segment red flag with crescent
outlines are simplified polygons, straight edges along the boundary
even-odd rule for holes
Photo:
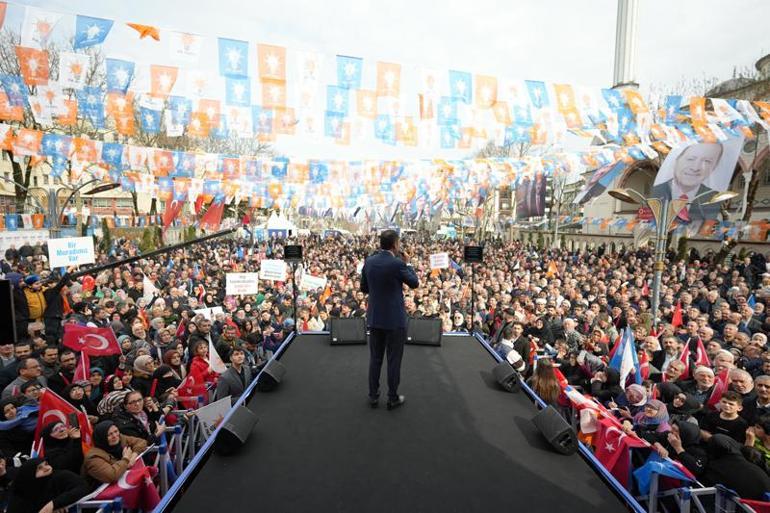
[[[133,466],[125,472],[115,483],[105,484],[96,493],[95,500],[111,500],[118,497],[122,498],[124,508],[131,509],[137,509],[148,512],[153,511],[160,501],[159,493],[152,480],[158,471],[156,467],[147,467],[140,457]]]
[[[71,349],[85,353],[91,356],[106,356],[116,354],[121,354],[121,348],[113,331],[110,327],[104,328],[98,328],[68,324],[64,326],[63,345]]]
[[[174,199],[166,203],[166,207],[163,216],[162,220],[163,224],[163,229],[166,230],[174,221],[178,216],[181,211],[184,204],[183,201],[179,201],[178,199],[174,198]]]
[[[77,418],[78,426],[81,433],[81,441],[82,449],[84,454],[91,448],[93,431],[91,425],[85,412],[77,409],[71,404],[51,390],[47,388],[42,391],[39,401],[39,414],[34,435],[34,447],[40,447],[38,453],[41,457],[44,456],[45,447],[40,441],[41,433],[44,427],[54,422],[61,422],[69,428],[74,426],[72,420],[74,414]]]

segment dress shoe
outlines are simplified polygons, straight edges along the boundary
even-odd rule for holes
[[[369,406],[372,408],[377,408],[379,404],[379,402],[378,398],[369,398],[368,401]]]
[[[387,403],[387,409],[390,410],[397,408],[401,406],[405,403],[405,397],[404,395],[400,395],[394,400],[389,399]]]

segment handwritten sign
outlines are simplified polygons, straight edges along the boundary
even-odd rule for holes
[[[226,273],[226,295],[249,295],[258,293],[258,273]]]
[[[86,264],[91,264],[95,262],[94,246],[92,237],[75,237],[71,238],[49,239],[48,244],[51,268],[72,266]]]
[[[281,260],[272,260],[268,259],[260,261],[259,279],[274,281],[285,281],[287,274],[287,265],[285,261]]]
[[[299,289],[303,291],[313,291],[321,289],[325,289],[327,282],[327,277],[319,277],[304,273],[299,281]]]
[[[449,258],[448,253],[444,252],[430,255],[430,269],[444,269],[449,267]]]

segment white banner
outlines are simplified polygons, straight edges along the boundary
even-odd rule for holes
[[[17,250],[26,243],[28,243],[33,246],[38,242],[43,243],[49,240],[50,235],[48,230],[25,230],[7,231],[0,231],[0,255],[4,255],[4,253],[12,244]]]
[[[327,277],[318,277],[305,273],[303,273],[299,282],[299,289],[303,291],[313,291],[321,289],[321,290],[325,289],[327,282]]]
[[[204,433],[207,439],[222,421],[232,406],[231,400],[231,396],[226,397],[195,410],[195,414],[200,421],[203,427]]]
[[[260,263],[259,279],[274,281],[286,281],[287,271],[287,265],[285,261],[281,260],[271,260],[262,260]]]
[[[51,268],[72,266],[86,264],[91,264],[95,262],[93,237],[74,237],[72,238],[48,239],[48,245],[50,260],[49,264]]]
[[[152,301],[153,296],[157,291],[157,289],[150,279],[145,275],[143,278],[143,297],[145,301],[145,306]]]
[[[207,320],[214,320],[216,315],[220,313],[224,313],[223,308],[221,307],[214,307],[210,308],[206,308],[194,310],[195,315],[202,314]]]
[[[226,273],[226,295],[250,295],[258,293],[258,273]]]
[[[448,253],[444,252],[430,255],[430,269],[445,269],[449,267],[449,258]]]

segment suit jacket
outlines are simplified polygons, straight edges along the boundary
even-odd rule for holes
[[[235,370],[231,367],[226,370],[218,379],[215,395],[215,401],[231,395],[233,401],[243,394],[245,389],[252,380],[252,369],[243,364],[242,368],[244,372],[244,384],[237,375]]]
[[[688,213],[691,220],[696,220],[715,219],[720,211],[720,204],[710,205],[703,205],[704,201],[710,200],[710,196],[704,196],[689,205],[688,209]],[[672,180],[668,180],[653,187],[649,195],[650,198],[658,198],[672,200]],[[698,190],[696,196],[710,192],[717,192],[701,184]]]
[[[404,302],[402,285],[406,284],[413,289],[418,287],[419,281],[415,272],[411,267],[388,251],[380,251],[366,259],[362,272],[360,291],[369,294],[367,313],[367,327],[372,328],[385,329],[389,330],[401,328],[406,328],[407,319]]]

